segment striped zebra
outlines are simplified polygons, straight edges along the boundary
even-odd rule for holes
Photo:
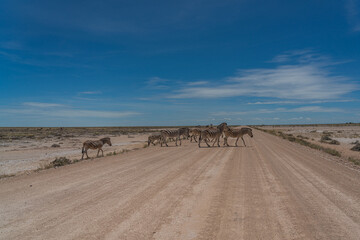
[[[253,137],[252,130],[253,129],[249,128],[245,127],[246,128],[237,129],[233,129],[229,128],[224,131],[224,136],[225,134],[224,141],[224,145],[230,146],[229,145],[227,141],[228,137],[237,138],[236,141],[235,146],[238,146],[237,143],[239,139],[240,138],[241,138],[243,142],[245,147],[246,147],[245,141],[244,141],[243,137],[246,133],[247,134],[252,138]]]
[[[193,138],[196,143],[197,141],[196,139],[199,135],[200,137],[201,131],[201,129],[195,128],[194,129],[190,129],[190,142],[192,142]]]
[[[201,147],[200,144],[202,139],[204,140],[208,147],[210,147],[210,146],[207,139],[213,139],[215,140],[213,144],[213,147],[216,142],[217,142],[219,148],[220,147],[219,140],[220,142],[220,137],[222,134],[224,130],[228,129],[227,123],[224,122],[219,125],[218,125],[216,129],[212,128],[211,128],[201,131],[201,134],[200,134],[198,146]]]
[[[82,152],[82,160],[84,156],[85,153],[88,159],[89,157],[87,153],[87,150],[90,149],[98,149],[97,157],[98,156],[101,149],[102,153],[102,156],[104,156],[102,148],[105,143],[109,145],[110,146],[112,146],[111,142],[109,137],[107,137],[99,140],[95,140],[95,141],[88,140],[83,143]]]
[[[151,142],[155,147],[155,141],[161,142],[161,135],[160,133],[158,134],[154,134],[149,136],[148,139],[148,146],[149,146]]]
[[[190,136],[190,129],[186,127],[181,128],[179,129],[180,133],[180,136],[183,136],[183,139],[188,139]]]
[[[177,147],[177,141],[179,140],[181,146],[181,141],[180,137],[183,136],[189,137],[189,129],[187,128],[180,128],[176,130],[161,130],[161,146],[162,146],[164,142],[166,146],[168,146],[167,141],[168,138],[175,138],[175,143]]]

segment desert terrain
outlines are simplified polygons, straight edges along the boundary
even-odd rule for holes
[[[360,239],[360,171],[339,161],[340,158],[269,134],[255,129],[253,138],[245,136],[247,146],[229,147],[199,148],[197,144],[184,140],[182,146],[174,147],[175,143],[169,143],[169,147],[152,146],[121,154],[92,159],[61,167],[0,179],[0,239],[213,239]],[[233,146],[233,139],[228,142]]]
[[[112,146],[104,145],[104,155],[115,154],[134,149],[143,147],[149,134],[159,131],[159,129],[153,128],[125,128],[107,127],[103,128],[95,127],[93,128],[0,128],[0,175],[8,175],[28,173],[33,170],[40,169],[47,165],[52,161],[60,157],[65,157],[73,161],[81,159],[82,155],[81,150],[83,142],[87,140],[97,140],[104,137],[111,137]],[[88,153],[91,158],[96,157],[97,150],[89,150]]]

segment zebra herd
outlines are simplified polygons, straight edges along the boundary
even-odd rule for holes
[[[228,137],[236,138],[236,146],[240,137],[246,147],[243,137],[246,133],[251,137],[253,137],[252,130],[251,128],[231,129],[225,122],[220,124],[216,127],[200,128],[194,128],[190,129],[185,127],[174,130],[161,130],[159,134],[153,134],[148,137],[148,146],[152,143],[154,146],[156,141],[160,142],[162,148],[163,144],[164,144],[168,147],[167,143],[169,139],[175,139],[175,145],[178,146],[178,140],[181,146],[181,137],[188,139],[193,140],[198,143],[199,149],[201,146],[201,141],[204,141],[209,148],[209,141],[213,141],[213,147],[216,142],[219,148],[220,146],[220,139],[223,135],[224,139],[224,145],[230,146],[227,141]],[[82,152],[82,160],[85,154],[89,158],[87,153],[88,149],[98,149],[97,157],[101,151],[104,156],[102,148],[104,144],[109,144],[107,145],[112,146],[112,144],[109,137],[94,141],[88,140],[83,143]]]
[[[216,142],[219,148],[220,146],[220,137],[224,136],[224,145],[230,146],[227,141],[229,137],[237,139],[235,145],[237,146],[238,139],[241,138],[245,147],[246,145],[243,137],[246,133],[251,137],[253,137],[252,130],[251,128],[231,129],[225,122],[220,124],[215,128],[212,127],[204,129],[198,128],[188,129],[190,128],[181,128],[174,130],[161,130],[159,134],[153,134],[148,137],[148,147],[151,143],[155,146],[155,141],[159,141],[161,146],[165,145],[168,146],[167,141],[169,139],[175,139],[175,145],[178,146],[177,141],[179,140],[181,146],[181,138],[183,135],[187,140],[190,136],[190,143],[193,140],[198,143],[198,146],[201,147],[201,141],[204,141],[209,148],[209,141],[213,141],[213,147]]]

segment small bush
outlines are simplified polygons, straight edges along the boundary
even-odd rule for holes
[[[61,158],[56,158],[55,160],[50,163],[53,167],[57,167],[66,165],[71,164],[71,160],[65,157],[59,157]]]
[[[353,147],[350,149],[353,151],[360,151],[360,143],[358,143]]]
[[[54,148],[60,147],[60,145],[58,144],[54,144],[50,146]]]
[[[321,140],[320,138],[320,142],[325,142],[333,140],[328,136],[330,135],[322,135]]]
[[[340,145],[340,142],[336,140],[332,140],[328,143],[330,144],[335,145]]]
[[[360,165],[360,159],[357,159],[350,157],[347,159],[352,162],[356,165]]]

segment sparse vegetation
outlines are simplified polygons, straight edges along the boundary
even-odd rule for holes
[[[16,175],[14,174],[2,174],[4,175],[0,175],[0,179],[5,178],[12,177]]]
[[[67,165],[72,163],[71,160],[65,157],[59,157],[61,158],[56,158],[55,160],[50,163],[50,165],[52,165],[54,167],[58,167]]]
[[[277,136],[281,137],[284,139],[289,140],[289,141],[298,143],[302,145],[307,146],[311,148],[325,152],[334,156],[336,156],[340,157],[341,155],[341,153],[334,149],[321,146],[317,144],[312,143],[301,138],[298,138],[293,136],[289,134],[284,134],[283,132],[279,131],[256,128],[257,129],[271,134]]]
[[[360,151],[360,143],[358,143],[353,147],[350,149],[353,151]]]
[[[320,138],[320,142],[334,145],[340,145],[340,142],[329,137],[329,133],[322,135],[321,140]]]
[[[360,159],[356,159],[352,157],[349,157],[348,159],[349,161],[354,163],[356,165],[360,165]]]
[[[54,144],[50,146],[54,148],[60,147],[60,145],[58,144]]]

